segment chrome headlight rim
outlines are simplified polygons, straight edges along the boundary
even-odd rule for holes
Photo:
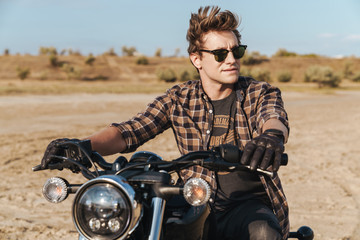
[[[80,223],[78,213],[79,207],[78,205],[79,201],[85,192],[95,186],[100,186],[106,184],[115,188],[126,198],[124,200],[129,207],[130,211],[129,216],[126,222],[126,227],[122,231],[111,236],[111,239],[125,239],[134,229],[137,225],[141,216],[141,206],[136,202],[135,197],[135,192],[133,188],[126,182],[126,179],[120,176],[110,175],[104,175],[89,181],[80,187],[76,194],[73,202],[72,213],[73,221],[77,230],[83,237],[91,239],[91,238],[102,239],[108,239],[110,237],[99,234],[92,232],[90,233],[86,231]]]

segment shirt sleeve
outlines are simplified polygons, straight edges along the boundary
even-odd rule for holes
[[[171,103],[171,99],[167,95],[163,95],[156,98],[152,103],[148,104],[146,109],[129,120],[121,123],[114,123],[111,125],[118,128],[127,144],[127,149],[123,152],[133,152],[140,146],[157,135],[161,133],[167,129],[171,126],[169,118],[169,107]]]
[[[276,119],[280,121],[290,130],[287,113],[284,107],[280,89],[269,84],[265,82],[258,82],[254,81],[249,88],[250,103],[253,115],[252,113],[250,118],[253,120],[251,125],[256,127],[257,134],[260,134],[264,123],[270,119]]]
[[[280,121],[287,127],[288,131],[290,131],[287,112],[286,112],[282,98],[280,89],[277,88],[266,83],[263,88],[259,97],[257,116],[258,129],[262,129],[264,123],[270,119],[276,119]]]

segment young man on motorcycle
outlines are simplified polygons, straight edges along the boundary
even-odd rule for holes
[[[264,82],[258,82],[251,78],[239,76],[240,68],[240,60],[247,46],[240,43],[241,36],[237,29],[239,22],[237,17],[229,11],[222,11],[217,7],[206,7],[191,15],[190,24],[187,34],[189,56],[192,63],[199,72],[200,79],[176,85],[150,103],[144,112],[125,122],[112,124],[105,129],[89,137],[93,150],[104,156],[121,152],[130,152],[170,127],[172,128],[181,154],[194,151],[205,150],[223,143],[236,145],[245,152],[240,160],[242,164],[250,165],[251,171],[229,173],[225,172],[211,172],[199,166],[189,168],[181,173],[184,181],[192,177],[202,177],[210,183],[213,189],[213,195],[210,204],[216,224],[216,239],[285,239],[289,233],[288,206],[279,178],[276,173],[280,165],[280,160],[289,131],[287,116],[283,106],[280,90]],[[56,152],[55,144],[64,140],[58,139],[49,144],[42,161],[42,167],[46,168],[47,164],[52,161],[50,155]],[[276,172],[273,178],[260,176],[256,173],[255,168],[266,169]]]

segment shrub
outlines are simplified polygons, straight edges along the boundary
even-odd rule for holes
[[[65,55],[67,51],[68,50],[65,49],[61,50],[60,55]]]
[[[354,82],[360,82],[360,72],[356,72],[353,76],[352,79]]]
[[[179,75],[180,75],[180,80],[181,82],[185,82],[191,80],[191,76],[189,72],[190,71],[184,70],[182,71],[181,71]]]
[[[123,56],[134,56],[135,52],[137,51],[135,47],[129,47],[123,46],[122,49]]]
[[[26,79],[29,75],[30,74],[30,70],[31,69],[27,68],[18,67],[16,68],[17,76],[22,80]]]
[[[240,69],[240,75],[243,76],[251,76],[251,69],[250,68],[242,67]]]
[[[155,57],[161,57],[162,55],[162,49],[160,48],[158,48],[155,53]]]
[[[286,49],[280,48],[275,54],[276,57],[284,57],[297,56],[297,54],[296,53],[287,51]]]
[[[290,82],[292,78],[292,73],[288,71],[283,71],[279,73],[278,74],[277,78],[279,82]]]
[[[167,69],[158,69],[156,74],[159,79],[164,81],[167,82],[175,82],[177,78],[176,79],[176,75],[173,69],[169,68],[165,68]]]
[[[89,56],[85,59],[85,64],[90,65],[94,64],[93,63],[96,59],[90,52]]]
[[[103,55],[112,56],[117,56],[117,55],[114,50],[114,48],[110,48],[108,51],[103,54]]]
[[[149,64],[149,60],[144,56],[141,56],[137,58],[136,63],[136,64],[141,65],[148,65]]]
[[[270,73],[268,70],[264,70],[260,68],[255,68],[252,72],[251,70],[251,75],[249,75],[255,79],[256,80],[258,81],[269,82],[267,83],[271,82],[271,78]]]
[[[40,47],[39,52],[40,55],[56,55],[58,54],[56,48],[54,47]]]
[[[334,73],[331,67],[325,66],[310,66],[306,71],[304,77],[304,81],[307,82],[314,82],[318,83],[319,87],[327,86],[332,87],[338,87],[341,81],[340,77]]]
[[[70,48],[68,50],[68,55],[71,56],[82,56],[82,55],[80,51],[76,50],[75,51]]]
[[[78,70],[76,69],[72,66],[66,63],[64,65],[63,63],[62,69],[66,74],[67,75],[67,79],[81,79],[82,74],[81,70]]]
[[[353,75],[352,68],[352,62],[348,61],[344,64],[344,68],[343,73],[344,78],[348,79]]]
[[[190,76],[190,78],[195,80],[200,79],[200,75],[198,71],[195,67],[192,67],[190,71],[189,70]]]
[[[5,49],[4,51],[4,55],[7,56],[10,54],[9,49]]]
[[[57,67],[58,65],[58,60],[56,55],[52,54],[51,54],[49,58],[50,64],[52,67]]]
[[[260,54],[259,52],[255,51],[254,52],[248,53],[246,52],[242,59],[242,63],[245,65],[252,65],[259,64],[264,61],[268,60],[266,56]]]

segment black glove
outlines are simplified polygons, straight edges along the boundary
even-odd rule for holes
[[[253,139],[248,143],[245,146],[240,162],[244,165],[250,165],[250,170],[254,171],[258,168],[265,170],[272,165],[272,171],[275,172],[279,169],[281,162],[281,157],[284,150],[284,137],[282,131],[275,129],[267,129],[264,133],[257,137]]]
[[[61,143],[63,143],[67,141],[69,141],[69,139],[65,138],[60,138],[62,139],[57,139],[50,142],[50,143],[47,147],[43,157],[41,161],[41,168],[43,169],[47,169],[50,162],[51,163],[56,163],[62,161],[58,159],[53,157],[53,155],[64,156],[65,156],[65,148],[61,147]]]

